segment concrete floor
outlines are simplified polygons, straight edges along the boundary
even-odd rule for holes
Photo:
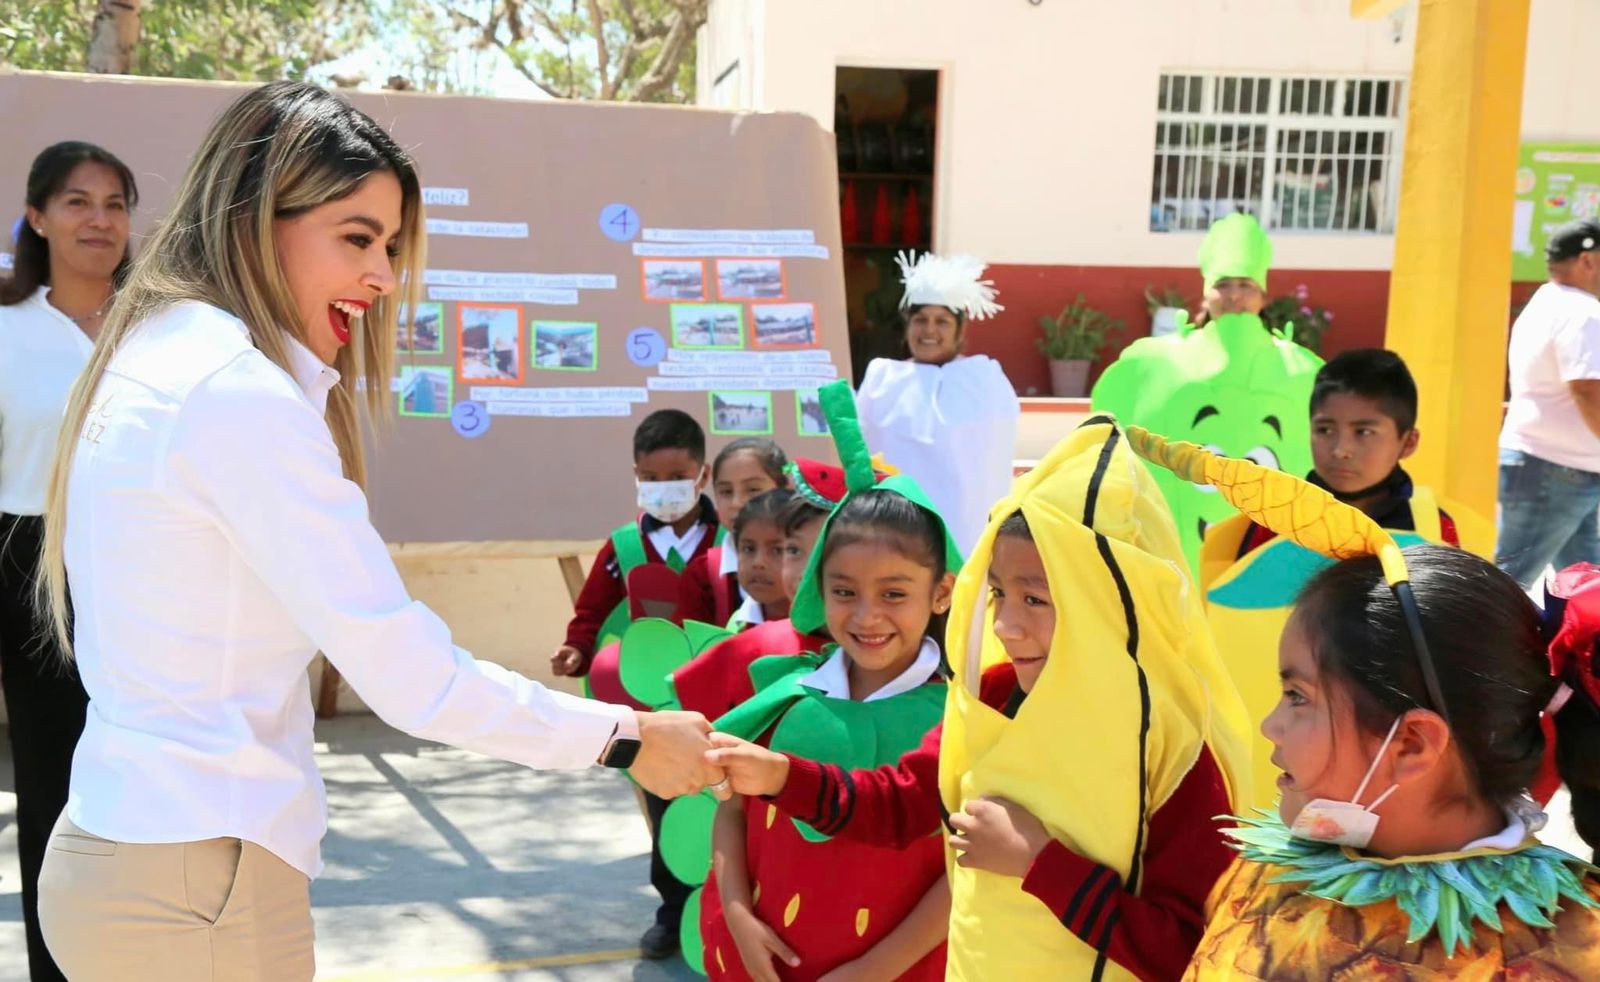
[[[543,980],[664,982],[697,978],[680,960],[655,964],[637,959],[637,939],[652,918],[655,902],[648,884],[648,837],[629,782],[610,772],[544,773],[406,737],[370,716],[343,716],[318,725],[318,752],[330,803],[330,831],[324,843],[326,870],[312,888],[319,980],[350,982],[377,980]],[[9,749],[0,735],[0,981],[26,979],[15,849],[15,826]]]
[[[697,978],[680,960],[654,964],[638,960],[636,942],[655,910],[648,883],[648,838],[630,785],[613,772],[544,773],[406,737],[370,716],[356,714],[318,724],[319,760],[329,790],[330,830],[324,844],[326,870],[311,891],[317,935],[318,979],[328,982],[375,982],[379,980],[543,980],[664,982]],[[15,852],[15,826],[9,748],[0,735],[0,982],[26,979]],[[1554,802],[1544,840],[1582,854],[1563,791]]]

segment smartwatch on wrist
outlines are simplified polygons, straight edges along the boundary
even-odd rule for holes
[[[618,723],[598,760],[601,765],[610,768],[626,769],[632,766],[642,746],[636,717],[629,711],[627,721]]]

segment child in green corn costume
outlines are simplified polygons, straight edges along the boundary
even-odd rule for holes
[[[1267,329],[1260,318],[1272,254],[1271,242],[1252,216],[1234,213],[1213,225],[1201,246],[1200,263],[1207,294],[1203,327],[1181,323],[1178,335],[1140,340],[1129,346],[1098,380],[1091,395],[1092,410],[1111,412],[1122,425],[1134,425],[1214,449],[1227,456],[1247,458],[1267,467],[1301,475],[1312,469],[1307,409],[1320,357]],[[1191,569],[1198,571],[1200,549],[1206,527],[1234,515],[1236,510],[1215,492],[1181,481],[1169,472],[1157,472],[1156,479],[1173,512]]]

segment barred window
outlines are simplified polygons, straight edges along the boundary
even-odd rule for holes
[[[1150,229],[1157,232],[1199,230],[1230,213],[1241,210],[1257,216],[1265,227],[1289,230],[1392,233],[1398,193],[1405,82],[1399,78],[1163,73],[1159,87]]]

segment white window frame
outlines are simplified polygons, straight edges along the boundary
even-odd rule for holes
[[[1410,78],[1398,74],[1227,72],[1168,69],[1161,71],[1158,92],[1165,92],[1174,79],[1182,77],[1186,85],[1198,78],[1202,86],[1199,111],[1161,109],[1158,95],[1149,224],[1151,233],[1202,231],[1227,212],[1218,210],[1218,165],[1256,154],[1253,150],[1237,154],[1219,149],[1209,154],[1191,148],[1163,146],[1167,125],[1265,127],[1265,145],[1257,160],[1263,168],[1259,200],[1252,202],[1264,227],[1286,234],[1376,236],[1393,234],[1397,212]],[[1277,182],[1280,157],[1311,158],[1313,174],[1318,172],[1324,160],[1352,160],[1362,165],[1369,179],[1377,163],[1382,163],[1381,198],[1376,209],[1377,228],[1365,227],[1365,207],[1359,222],[1351,222],[1353,196],[1344,197],[1341,220],[1323,227],[1280,223]],[[1193,195],[1210,215],[1195,217],[1180,212],[1171,224],[1157,220],[1154,210],[1172,199],[1166,195],[1168,159],[1174,155],[1184,158],[1179,167],[1194,169],[1198,185],[1201,160],[1213,160],[1210,196]],[[1296,131],[1384,134],[1388,152],[1354,154],[1290,153],[1280,151],[1280,134]],[[1394,115],[1342,116],[1349,86],[1365,82],[1390,82]],[[1221,111],[1221,84],[1230,80],[1270,83],[1266,112]],[[1323,105],[1328,112],[1285,112],[1285,88],[1296,82],[1323,82]]]

